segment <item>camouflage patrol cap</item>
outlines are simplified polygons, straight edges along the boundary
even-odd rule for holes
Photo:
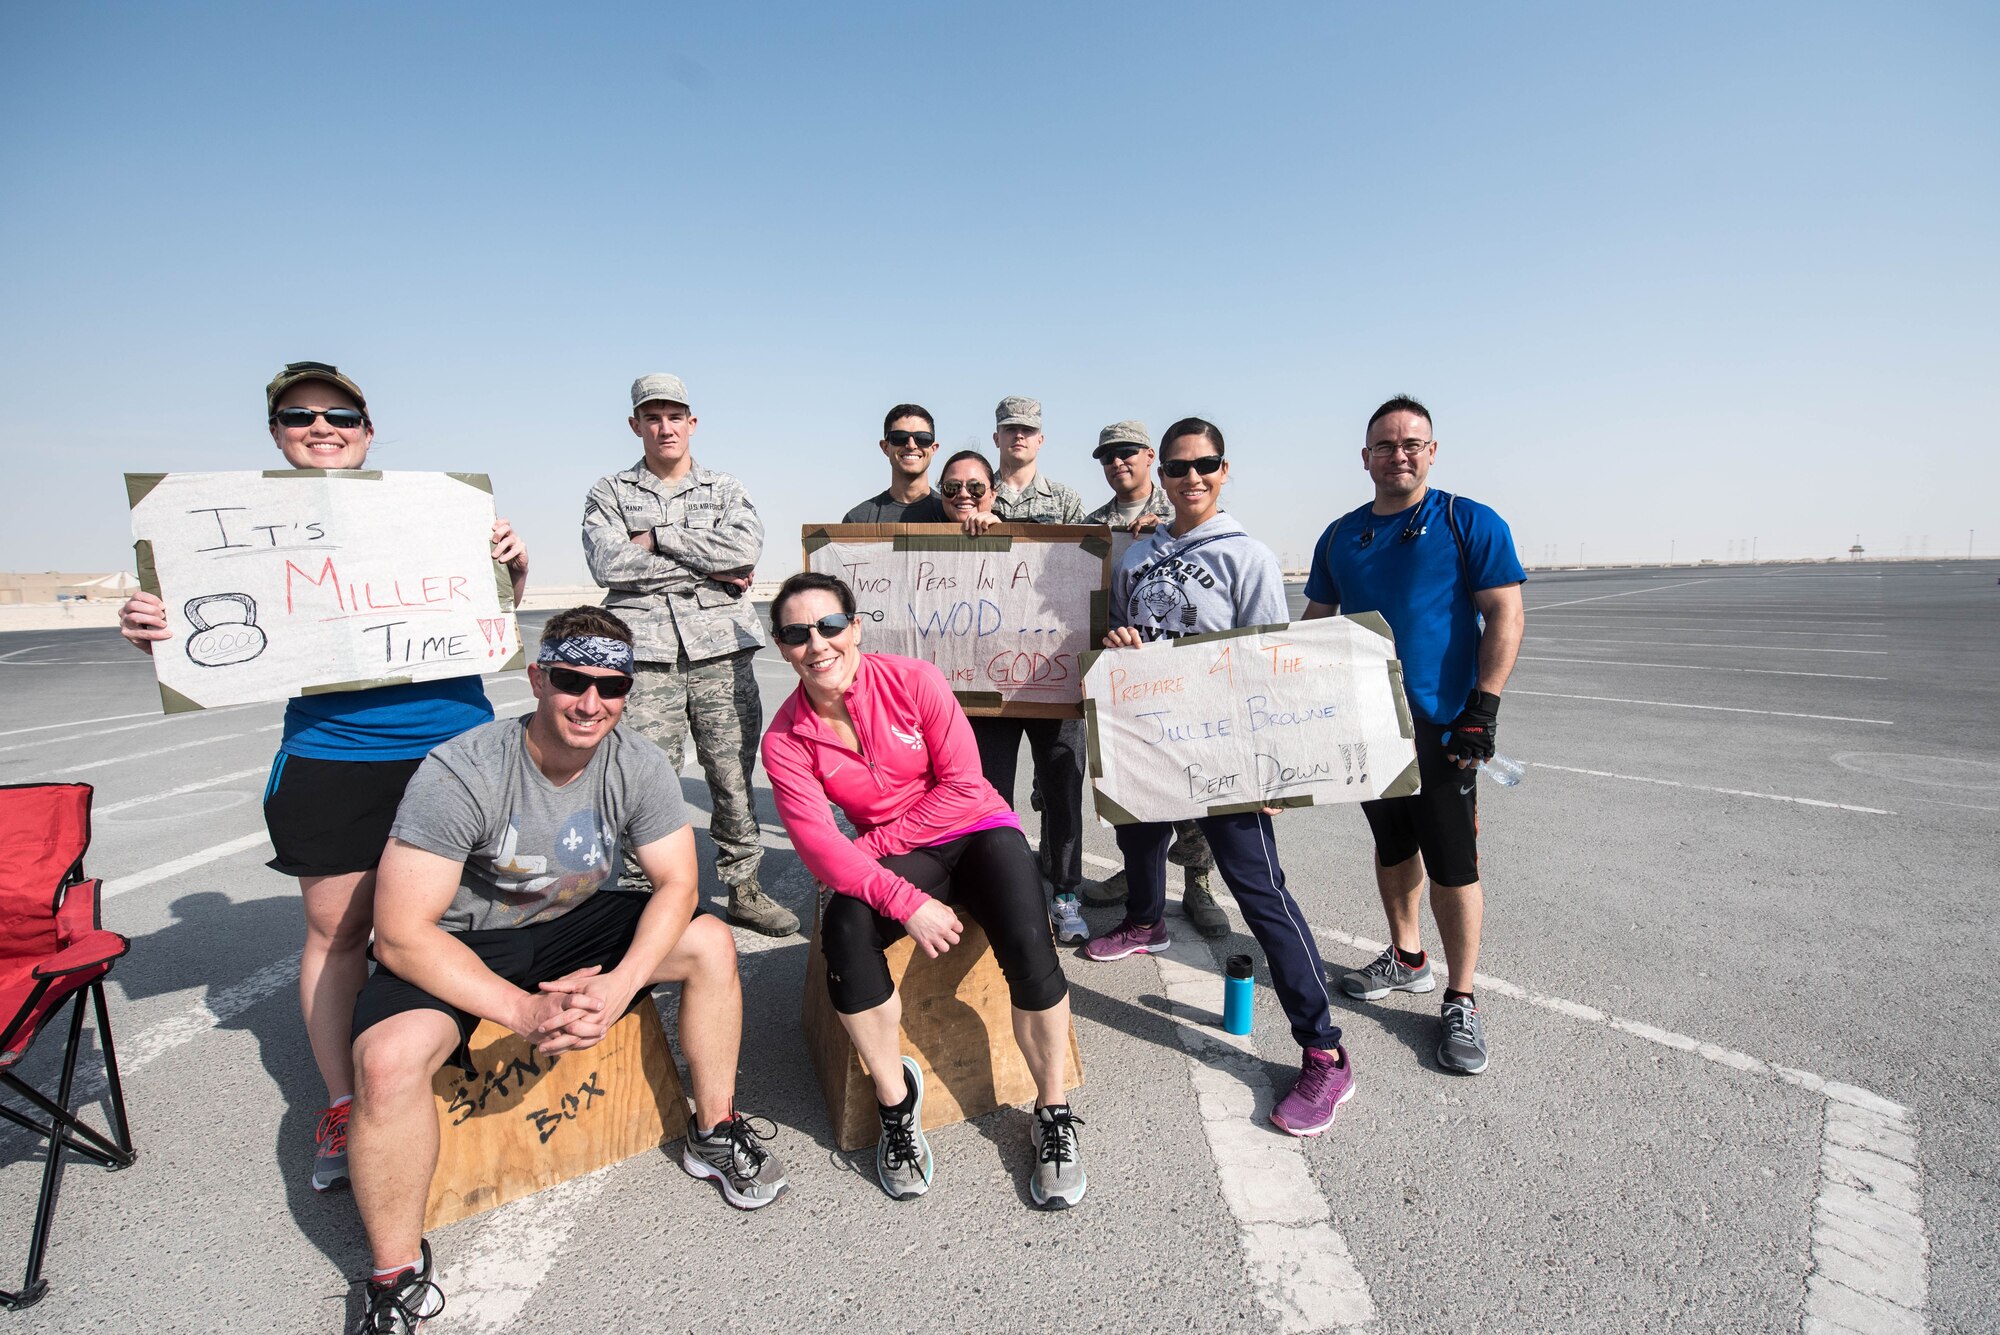
[[[309,381],[319,381],[331,384],[350,396],[366,420],[368,412],[364,396],[356,383],[331,364],[314,361],[301,361],[287,364],[267,385],[267,418],[275,414],[278,401],[283,394],[296,384]]]
[[[634,381],[631,387],[631,402],[634,409],[649,401],[662,401],[687,406],[689,402],[687,390],[682,380],[678,376],[664,373],[655,373],[642,376]]]
[[[1128,419],[1103,428],[1100,432],[1098,444],[1092,457],[1101,461],[1110,448],[1123,444],[1152,448],[1152,443],[1148,430],[1142,422]]]
[[[1026,426],[1038,431],[1042,430],[1042,407],[1039,401],[1031,398],[1015,396],[1009,396],[1001,400],[996,409],[996,427],[1015,425]]]

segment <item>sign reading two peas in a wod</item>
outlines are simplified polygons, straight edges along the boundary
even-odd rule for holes
[[[1086,717],[1090,720],[1089,760],[1096,810],[1113,824],[1174,820],[1270,807],[1363,801],[1418,791],[1412,724],[1392,638],[1379,614],[1365,614],[1209,634],[1092,654],[1085,660]]]
[[[523,664],[507,572],[490,559],[494,507],[487,478],[477,474],[298,471],[126,474],[140,583],[163,600],[171,639],[155,644],[153,658],[166,711],[172,712],[508,670]]]
[[[806,525],[803,544],[807,568],[842,578],[854,590],[865,649],[923,659],[938,665],[968,715],[1077,717],[1082,695],[1081,656],[1102,641],[1110,546],[1105,530],[1098,526],[1000,524],[979,538],[967,538],[955,525]]]

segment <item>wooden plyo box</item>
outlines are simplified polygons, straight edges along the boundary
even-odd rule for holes
[[[601,1042],[586,1050],[540,1055],[528,1041],[489,1020],[480,1024],[468,1045],[477,1074],[469,1081],[459,1067],[448,1062],[433,1079],[440,1130],[440,1156],[427,1201],[424,1227],[427,1231],[507,1203],[685,1136],[687,1111],[679,1076],[655,1007],[647,999],[618,1021]]]
[[[960,915],[965,929],[959,944],[935,960],[925,956],[907,936],[886,949],[889,972],[902,999],[901,1050],[916,1060],[925,1077],[924,1129],[950,1124],[1033,1099],[1037,1089],[1014,1040],[1008,987],[982,929],[968,916]],[[853,1151],[874,1143],[881,1132],[873,1086],[827,994],[826,964],[816,923],[808,961],[801,1018],[808,1049],[818,1075],[838,1147]],[[1075,1088],[1083,1082],[1081,1054],[1071,1025],[1064,1088]]]

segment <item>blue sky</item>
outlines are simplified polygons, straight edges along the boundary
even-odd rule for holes
[[[260,388],[284,360],[330,359],[361,381],[377,421],[376,466],[489,471],[546,584],[583,581],[576,525],[589,482],[638,456],[623,419],[635,374],[674,370],[696,398],[698,459],[744,478],[769,525],[764,575],[793,568],[798,527],[881,489],[880,413],[902,399],[931,407],[947,445],[988,444],[995,400],[1028,393],[1047,405],[1046,472],[1102,499],[1089,448],[1108,421],[1206,415],[1228,431],[1233,480],[1224,502],[1277,551],[1299,561],[1328,519],[1368,498],[1357,450],[1367,412],[1395,391],[1430,401],[1442,446],[1434,482],[1498,508],[1527,560],[1722,558],[1754,536],[1761,556],[1832,554],[1859,536],[1872,552],[2000,550],[1999,321],[2000,20],[1991,5],[1152,5],[8,6],[0,31],[0,569],[106,569],[130,565],[122,471],[270,466]]]

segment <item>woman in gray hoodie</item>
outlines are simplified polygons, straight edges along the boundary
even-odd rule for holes
[[[1111,630],[1103,642],[1106,649],[1136,647],[1147,641],[1250,627],[1281,626],[1289,621],[1281,570],[1275,554],[1219,509],[1220,494],[1230,475],[1221,431],[1211,423],[1191,417],[1169,427],[1159,449],[1162,482],[1175,516],[1125,553],[1111,579]],[[1301,1076],[1271,1113],[1271,1122],[1295,1136],[1317,1135],[1332,1123],[1338,1106],[1354,1093],[1353,1073],[1332,1018],[1323,965],[1310,930],[1285,884],[1268,809],[1199,817],[1220,871],[1268,961],[1273,985],[1303,1051]],[[1173,836],[1172,822],[1121,825],[1117,831],[1128,887],[1125,918],[1116,928],[1087,942],[1084,957],[1103,962],[1166,949],[1170,942],[1164,919],[1166,853]]]

